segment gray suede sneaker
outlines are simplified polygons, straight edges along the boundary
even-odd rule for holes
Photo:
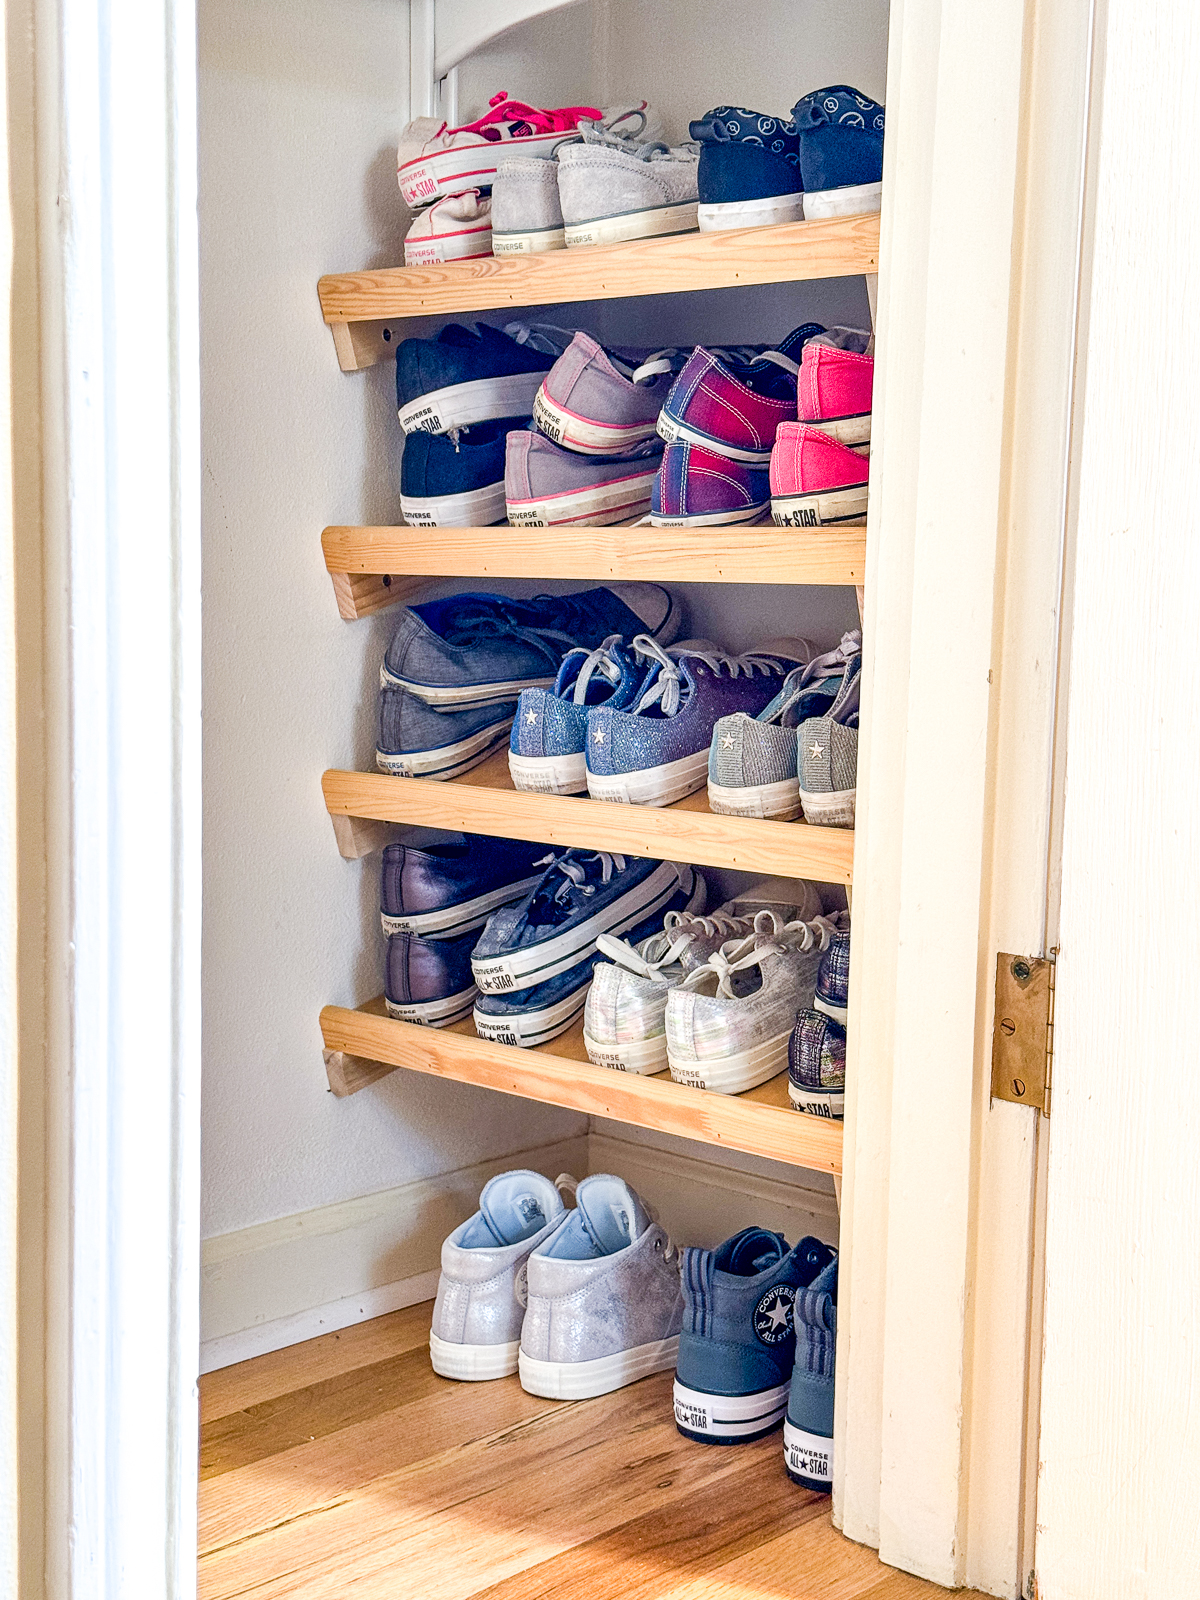
[[[492,192],[492,249],[495,256],[523,255],[565,248],[564,227],[558,188],[558,169],[556,160],[530,157],[512,157],[499,163]]]
[[[481,1191],[479,1210],[451,1233],[442,1245],[441,1271],[430,1334],[432,1368],[441,1376],[467,1381],[481,1381],[508,1376],[516,1371],[524,1310],[524,1267],[532,1251],[550,1240],[568,1217],[559,1189],[574,1190],[576,1180],[562,1174],[554,1183],[536,1171],[518,1170],[493,1177]]]
[[[639,238],[697,230],[699,145],[691,143],[672,148],[658,142],[636,143],[584,118],[578,126],[584,141],[563,147],[558,153],[559,191],[567,247],[612,243]]]
[[[596,1174],[579,1183],[575,1208],[565,1225],[530,1255],[528,1263],[528,1302],[521,1334],[519,1369],[522,1386],[530,1393],[554,1399],[584,1399],[611,1392],[650,1374],[673,1368],[677,1356],[683,1309],[677,1250],[634,1191],[617,1176]]]

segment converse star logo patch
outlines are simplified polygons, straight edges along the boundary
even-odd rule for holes
[[[733,747],[734,743],[734,738],[730,735],[724,735],[721,739],[721,743],[722,747],[728,749]]]
[[[814,742],[810,747],[810,756],[815,759],[820,757],[823,751],[823,747],[818,743]]]
[[[754,1331],[759,1341],[769,1346],[777,1345],[790,1336],[792,1329],[793,1310],[796,1291],[791,1285],[780,1284],[767,1291],[757,1304],[753,1316]]]
[[[593,739],[596,744],[603,744],[605,735],[603,729],[597,728],[593,734]]]
[[[537,720],[537,713],[531,710],[526,713],[526,722],[531,725],[536,724]]]

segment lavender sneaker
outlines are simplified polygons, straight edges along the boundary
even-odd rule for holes
[[[576,332],[573,341],[548,372],[536,394],[533,409],[538,428],[556,444],[581,454],[609,456],[626,454],[640,444],[655,437],[658,414],[678,372],[687,360],[686,352],[675,348],[657,351],[607,350],[586,333]]]
[[[664,807],[704,785],[713,726],[719,718],[739,710],[754,715],[772,700],[789,668],[808,659],[808,645],[803,641],[782,641],[735,656],[714,651],[690,650],[671,656],[652,639],[644,635],[634,639],[634,647],[655,665],[638,700],[629,712],[600,706],[589,715],[587,754],[588,789],[592,798]]]
[[[518,526],[546,526],[569,523],[602,526],[633,521],[648,510],[662,449],[648,442],[636,456],[598,458],[562,449],[538,432],[521,431],[508,433],[505,478],[505,495],[509,523]]]
[[[826,331],[816,323],[796,327],[776,348],[767,350],[750,360],[738,359],[736,352],[696,348],[676,380],[660,414],[657,432],[667,442],[685,441],[704,446],[720,455],[757,465],[768,465],[778,425],[797,418],[797,379],[802,348],[809,338]]]
[[[769,469],[730,459],[700,445],[684,442],[666,446],[652,493],[650,523],[661,527],[754,523],[766,519],[770,508]]]
[[[406,1022],[437,1027],[448,1026],[470,1014],[477,993],[469,959],[478,934],[472,931],[456,938],[431,940],[404,933],[394,934],[387,939],[385,970],[385,999],[389,1016]]]

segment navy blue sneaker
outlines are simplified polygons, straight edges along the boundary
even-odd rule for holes
[[[549,859],[545,845],[465,834],[452,840],[421,846],[393,842],[382,851],[381,888],[381,917],[384,935],[408,933],[429,939],[450,939],[481,928],[493,912],[526,896],[542,878]]]
[[[587,793],[586,742],[589,709],[602,705],[627,710],[636,699],[647,674],[648,664],[614,634],[594,650],[575,649],[565,655],[552,689],[527,689],[521,694],[511,733],[509,763],[513,784],[518,789],[555,794]]]
[[[406,523],[412,526],[458,527],[489,526],[506,520],[505,485],[506,438],[509,428],[522,426],[524,419],[509,417],[451,436],[417,432],[407,436],[401,460],[401,510]]]
[[[685,1249],[681,1268],[685,1307],[674,1390],[675,1419],[680,1433],[701,1442],[721,1444],[748,1442],[770,1433],[784,1418],[795,1357],[794,1305],[798,1296],[836,1256],[834,1250],[810,1236],[789,1250],[784,1236],[751,1226],[713,1250]]]
[[[571,849],[553,862],[534,891],[521,903],[498,911],[489,921],[472,956],[475,982],[483,993],[508,993],[533,988],[571,969],[595,951],[601,933],[622,934],[644,922],[665,915],[682,891],[684,904],[690,901],[701,881],[691,866],[615,854]]]
[[[462,593],[405,609],[383,660],[380,679],[383,686],[406,688],[429,705],[456,710],[515,699],[524,689],[553,686],[564,653],[573,648],[595,649],[611,634],[629,637],[645,632],[668,644],[682,632],[682,612],[667,590],[650,583],[631,583],[557,596],[544,595],[521,601],[486,593]]]
[[[396,377],[398,416],[406,434],[421,431],[438,434],[496,419],[532,416],[534,397],[543,379],[574,335],[548,325],[527,325],[513,321],[502,332],[483,324],[445,326],[434,339],[406,339],[396,349]]]
[[[803,216],[803,189],[800,171],[800,142],[794,122],[739,107],[719,106],[690,124],[690,137],[700,143],[698,224],[701,231],[760,226],[797,220]]]
[[[470,956],[475,937],[473,931],[454,939],[425,940],[406,933],[393,934],[387,941],[385,971],[385,997],[388,1014],[393,1018],[421,1025],[440,1027],[459,1021],[470,1013],[476,992],[471,972]]]
[[[379,770],[393,776],[431,778],[444,781],[461,775],[485,760],[492,751],[505,742],[516,710],[515,700],[462,710],[438,711],[407,690],[385,686],[380,689],[379,726],[376,759]]]
[[[784,1429],[784,1462],[789,1478],[808,1489],[829,1494],[832,1486],[835,1358],[836,1342],[837,1264],[836,1257],[795,1299],[794,1316],[796,1327],[796,1351]]]
[[[804,216],[811,219],[880,210],[885,114],[884,107],[849,86],[832,86],[804,96],[792,110],[800,147],[800,169],[804,192]]]

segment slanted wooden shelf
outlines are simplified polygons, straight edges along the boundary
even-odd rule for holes
[[[322,548],[341,616],[350,621],[409,599],[432,577],[575,579],[593,582],[632,581],[863,586],[866,536],[864,528],[805,530],[771,525],[673,528],[622,525],[611,527],[506,527],[456,528],[331,526],[322,533]]]
[[[330,1006],[322,1010],[320,1019],[331,1085],[338,1094],[350,1093],[398,1067],[477,1084],[523,1097],[743,1151],[839,1177],[842,1169],[843,1125],[795,1111],[788,1102],[786,1073],[740,1096],[721,1095],[676,1084],[666,1073],[646,1078],[594,1066],[587,1059],[580,1025],[544,1046],[529,1050],[479,1040],[469,1019],[446,1029],[427,1028],[390,1019],[381,997],[356,1010]],[[379,1064],[381,1071],[345,1077],[339,1056]]]
[[[711,813],[703,789],[669,807],[658,808],[520,791],[512,787],[505,749],[462,777],[446,782],[331,769],[323,775],[322,786],[342,855],[351,860],[377,849],[385,836],[377,827],[363,834],[339,824],[346,819],[371,819],[376,823],[415,825],[533,841],[561,847],[587,848],[748,872],[847,885],[852,882],[854,831]]]
[[[325,276],[319,282],[320,303],[343,371],[361,370],[385,357],[405,334],[395,326],[413,318],[807,280],[877,273],[880,216],[876,213],[751,229],[685,234],[519,257],[490,257],[418,267],[400,267]]]

